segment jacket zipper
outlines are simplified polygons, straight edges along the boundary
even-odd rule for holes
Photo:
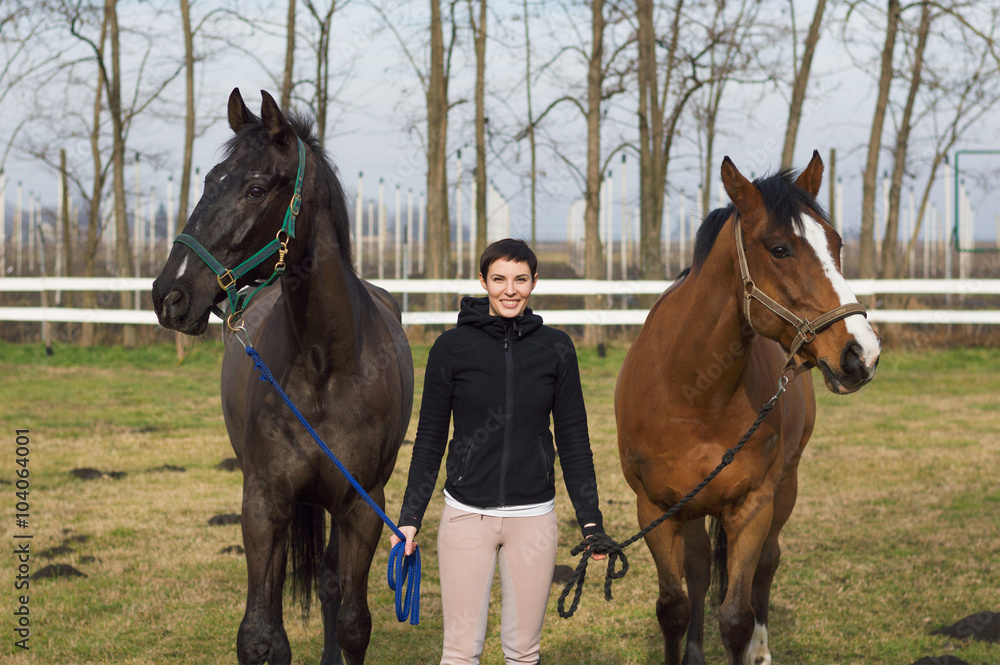
[[[505,325],[504,349],[506,370],[506,416],[504,430],[504,439],[501,460],[499,495],[499,506],[506,506],[505,483],[513,421],[513,367],[512,352],[509,345],[509,328]]]

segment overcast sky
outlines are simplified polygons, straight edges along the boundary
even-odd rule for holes
[[[397,39],[374,10],[356,0],[334,19],[336,38],[330,53],[337,62],[352,63],[349,79],[338,78],[331,86],[347,81],[330,111],[327,147],[352,198],[360,171],[365,172],[365,198],[374,197],[380,176],[387,180],[386,199],[391,213],[396,183],[402,188],[404,205],[408,189],[421,194],[425,184],[422,140],[424,100],[418,80]],[[874,103],[874,80],[851,61],[833,28],[827,28],[820,43],[796,147],[795,166],[802,168],[815,148],[827,162],[832,148],[837,149],[837,174],[843,181],[845,236],[856,236],[860,227],[861,172]],[[728,154],[745,175],[760,175],[778,168],[788,108],[783,95],[771,88],[731,85],[727,90],[721,135],[716,142],[713,171]],[[247,56],[230,53],[199,64],[198,104],[204,126],[210,113],[218,118],[195,143],[195,163],[203,176],[219,158],[219,148],[231,133],[223,119],[229,91],[238,86],[251,109],[259,110],[260,88],[280,96],[271,74]],[[501,134],[515,126],[523,112],[523,62],[519,46],[523,37],[520,3],[495,3],[489,29],[498,40],[488,44],[487,113]],[[497,137],[493,146],[499,154],[487,164],[489,176],[512,205],[512,236],[530,237],[527,140],[516,150]],[[455,181],[457,150],[461,149],[467,183],[474,160],[472,85],[473,65],[468,47],[457,49],[452,69],[458,73],[449,90],[451,101],[470,99],[451,110],[449,138],[449,181]],[[581,184],[562,160],[545,147],[538,150],[546,195],[539,209],[539,238],[563,239],[569,203],[581,195]],[[141,188],[155,187],[161,201],[169,174],[178,182],[183,124],[150,116],[139,120],[130,138],[140,149],[163,152],[167,158],[163,168],[142,165]],[[692,199],[699,179],[696,142],[688,124],[670,166],[669,185],[672,196],[672,227],[676,230],[679,192]],[[12,210],[16,181],[21,180],[51,207],[56,201],[55,175],[15,150],[7,158],[7,207]],[[532,58],[541,63],[554,49],[550,30],[589,35],[587,10],[575,9],[571,21],[553,9],[531,24],[537,51]],[[549,131],[582,170],[586,136],[583,118],[569,108],[550,117]],[[633,94],[614,100],[602,137],[605,151],[636,137]],[[561,61],[559,81],[543,77],[533,91],[536,110],[563,93],[573,80],[586,81],[581,62],[568,56]],[[983,185],[968,181],[977,217],[977,235],[995,239],[993,180]],[[423,5],[394,12],[392,20],[421,65],[425,57],[424,36],[418,32]],[[284,56],[281,36],[259,29],[249,42],[258,57],[277,73]],[[1000,128],[993,113],[973,130],[957,149],[1000,149]],[[638,173],[635,152],[627,151],[628,203],[637,205]],[[962,166],[1000,168],[1000,155],[963,156]],[[614,170],[615,226],[619,223],[621,160],[617,155],[609,167]],[[0,133],[9,137],[17,120],[16,113],[0,113]],[[811,15],[813,2],[802,2],[797,21],[803,31]],[[312,66],[305,51],[300,51],[297,74],[304,76]],[[923,168],[912,181],[918,197],[927,179]],[[180,36],[174,43],[163,43],[163,53],[182,50]],[[878,56],[856,46],[855,62]],[[123,22],[136,19],[129,12],[144,11],[140,4],[123,11]],[[934,198],[939,209],[943,204],[943,184],[936,185]],[[194,5],[195,19],[213,3],[204,1]],[[884,152],[879,170],[891,169],[891,156]],[[179,100],[184,89],[178,84],[169,93]],[[127,188],[132,192],[133,166],[127,170]],[[460,3],[460,22],[467,24],[466,6]],[[273,12],[267,16],[277,24],[285,18]],[[467,225],[470,206],[466,198],[463,221]],[[827,205],[826,181],[819,199]],[[712,205],[718,201],[717,184],[711,194]],[[10,108],[19,98],[12,95],[4,105]],[[306,29],[306,17],[299,17],[300,28]],[[86,154],[85,143],[72,148]],[[887,137],[895,134],[888,120]]]

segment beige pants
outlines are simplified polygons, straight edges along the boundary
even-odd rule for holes
[[[444,630],[442,665],[477,665],[482,652],[486,630],[490,594],[496,568],[499,563],[501,590],[501,642],[507,664],[538,664],[541,632],[555,563],[558,533],[555,511],[537,517],[489,517],[463,512],[445,505],[438,535],[438,550]]]

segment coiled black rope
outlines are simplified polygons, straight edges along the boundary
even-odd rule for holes
[[[782,376],[776,393],[761,409],[756,419],[744,435],[734,447],[726,451],[717,467],[683,498],[662,515],[629,539],[619,544],[604,533],[596,534],[584,540],[570,551],[572,555],[582,554],[582,558],[564,588],[558,600],[558,613],[563,618],[570,618],[575,613],[580,601],[588,561],[595,553],[606,554],[608,560],[604,588],[606,602],[612,600],[611,586],[613,581],[624,577],[630,566],[623,550],[641,539],[660,524],[673,516],[689,502],[726,467],[732,463],[736,456],[776,404],[779,397],[783,393],[788,382],[788,377]],[[565,600],[575,585],[574,597],[569,609],[565,611]],[[615,566],[620,561],[621,565],[617,570]]]

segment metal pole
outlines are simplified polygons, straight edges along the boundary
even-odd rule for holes
[[[664,198],[663,217],[662,221],[663,235],[665,235],[663,254],[664,258],[664,264],[665,276],[670,274],[672,231],[670,223],[670,196],[665,193]]]
[[[412,256],[413,254],[412,247],[414,236],[413,199],[412,187],[408,190],[407,205],[407,224],[406,245],[404,277],[409,277],[412,273]]]
[[[139,154],[136,154],[136,158],[134,170],[134,196],[135,200],[133,214],[133,256],[135,263],[135,276],[140,278],[142,271],[142,257],[143,235],[142,213],[140,185],[140,161]],[[136,302],[136,308],[138,308],[138,302]]]
[[[375,202],[370,200],[368,207],[368,237],[371,238],[375,233],[376,226],[375,209]],[[364,242],[364,236],[362,236],[362,242]]]
[[[613,244],[613,172],[609,169],[605,183],[605,198],[603,202],[606,209],[605,219],[606,223],[605,227],[606,241],[605,253],[606,263],[606,279],[611,280],[613,277],[613,261],[614,257]]]
[[[377,244],[378,250],[377,254],[378,260],[378,279],[384,279],[384,260],[385,238],[387,230],[386,212],[384,202],[384,179],[380,177],[378,192],[378,221]]]
[[[456,212],[456,277],[461,278],[463,274],[462,223],[463,219],[462,210],[462,173],[461,150],[457,151],[456,164],[455,198]]]
[[[0,168],[0,277],[6,276],[6,196],[5,192],[6,188],[6,177],[2,168]]]
[[[944,225],[945,233],[942,239],[945,243],[944,251],[945,257],[945,279],[952,279],[952,254],[954,238],[952,213],[954,213],[956,224],[958,215],[957,191],[957,180],[954,184],[954,191],[952,187],[952,167],[946,155],[944,170]],[[955,174],[957,178],[957,157],[956,153]]]
[[[355,210],[355,224],[354,241],[355,247],[354,256],[357,271],[359,275],[363,275],[363,218],[364,214],[363,193],[363,172],[359,170]]]
[[[156,263],[156,234],[155,195],[155,187],[151,186],[149,193],[148,210],[147,214],[148,230],[147,238],[148,248],[148,260],[151,265]]]
[[[36,203],[33,191],[29,191],[28,231],[28,256],[29,264],[28,266],[29,272],[34,272],[35,260],[35,237],[37,222],[37,218],[35,212]]]
[[[629,243],[628,230],[627,189],[627,179],[626,154],[622,154],[621,179],[621,227],[620,250],[621,278],[624,280],[628,278],[628,273],[627,269],[628,261],[628,247]]]
[[[395,194],[394,231],[395,269],[394,271],[396,280],[401,278],[402,270],[402,226],[401,203],[401,194],[399,185],[397,182]]]
[[[417,239],[418,249],[418,272],[424,274],[425,264],[425,205],[424,194],[419,195],[418,212],[418,235]]]
[[[678,260],[680,269],[684,266],[686,259],[686,202],[683,190],[681,190],[679,201],[679,216],[678,220],[679,234],[679,247]]]
[[[169,244],[176,235],[176,219],[174,213],[173,182],[171,174],[168,178],[166,190],[166,212],[167,216],[166,225],[166,239]],[[167,254],[169,254],[171,247],[167,246]]]
[[[17,194],[15,211],[14,228],[15,269],[17,276],[22,274],[23,213],[23,186],[20,180],[17,185]]]

